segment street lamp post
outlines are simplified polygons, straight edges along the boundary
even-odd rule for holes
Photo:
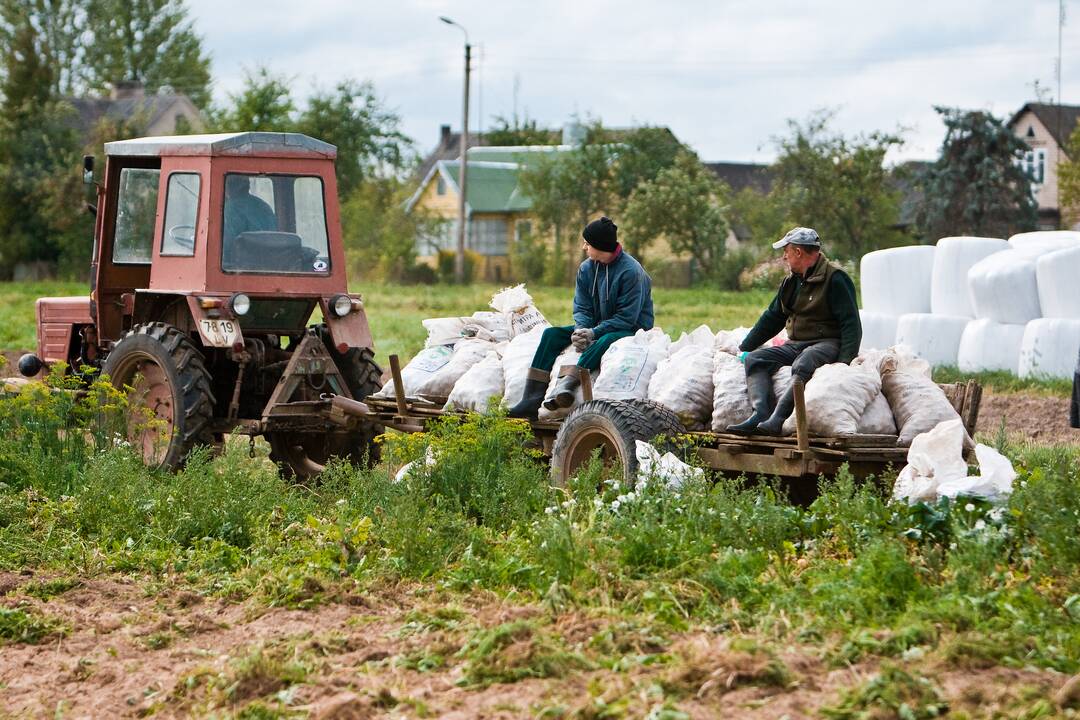
[[[459,197],[457,251],[455,257],[455,281],[460,284],[464,283],[465,277],[466,201],[469,101],[469,88],[471,47],[469,43],[467,30],[447,16],[439,16],[440,21],[458,28],[465,34],[465,65],[462,122],[462,130],[460,146],[459,173]]]

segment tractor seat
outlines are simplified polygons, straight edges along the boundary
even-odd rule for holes
[[[310,262],[305,268],[305,261],[309,253],[305,253],[300,236],[294,233],[275,231],[249,231],[238,234],[235,241],[234,268],[241,271],[268,272],[299,272],[310,271]]]

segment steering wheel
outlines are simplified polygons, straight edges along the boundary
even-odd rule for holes
[[[175,225],[167,229],[167,236],[170,242],[181,248],[193,250],[195,243],[195,227],[192,225]]]

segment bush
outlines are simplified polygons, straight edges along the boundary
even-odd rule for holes
[[[721,289],[730,290],[738,290],[743,289],[740,284],[740,278],[744,271],[756,262],[756,253],[747,248],[738,248],[727,252],[717,266],[711,281],[716,283]]]
[[[440,249],[437,256],[437,276],[439,281],[445,283],[453,283],[455,279],[455,271],[456,251]],[[482,265],[483,259],[481,255],[471,250],[465,250],[464,267],[465,282],[470,283],[475,280],[477,271]]]
[[[789,271],[787,266],[782,257],[771,257],[741,271],[738,282],[740,290],[776,290]]]

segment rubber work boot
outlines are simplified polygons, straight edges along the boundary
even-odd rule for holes
[[[544,399],[549,379],[549,372],[538,368],[529,368],[525,385],[523,397],[520,402],[508,410],[508,416],[512,418],[536,419],[538,410]]]
[[[727,426],[726,431],[730,433],[745,435],[753,434],[760,424],[766,420],[769,416],[770,397],[772,393],[772,385],[771,376],[765,372],[757,372],[747,376],[747,389],[750,402],[753,412],[751,416],[740,423]]]
[[[544,407],[551,411],[569,407],[573,404],[575,397],[575,390],[580,386],[580,368],[576,364],[560,367],[558,383],[552,392],[543,402]]]
[[[794,409],[795,402],[794,397],[794,390],[792,386],[780,398],[773,412],[769,418],[758,425],[755,434],[773,436],[781,436],[783,433],[783,425],[786,419],[790,416]]]

